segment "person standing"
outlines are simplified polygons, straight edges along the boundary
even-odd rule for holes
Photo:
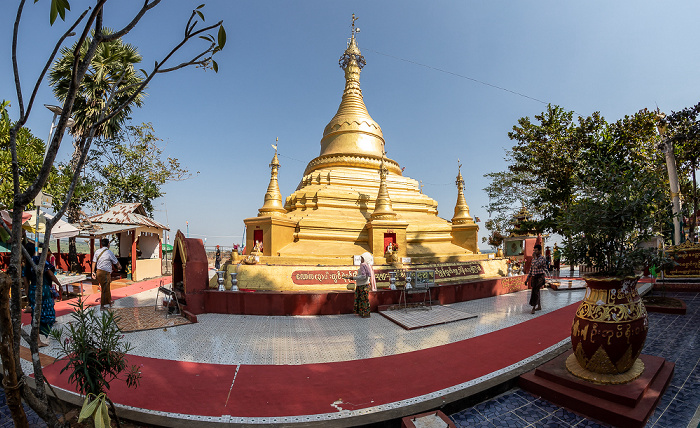
[[[44,268],[41,287],[42,293],[42,298],[40,320],[40,333],[46,336],[48,336],[56,318],[54,306],[54,298],[52,292],[52,287],[54,283],[60,290],[60,283],[54,274],[55,267],[46,260]],[[35,308],[36,302],[36,290],[39,285],[36,271],[27,262],[24,267],[24,278],[28,283],[28,292],[27,297],[33,318],[36,314]],[[40,263],[40,257],[35,255],[35,245],[30,242],[26,244],[26,248],[31,257],[34,264]],[[48,345],[39,339],[38,344],[39,347],[44,347]]]
[[[545,249],[546,269],[549,271],[551,268],[552,260],[550,247],[548,245]]]
[[[557,244],[557,243],[554,244],[553,253],[553,262],[554,270],[557,271],[557,276],[560,269],[561,255],[561,252]]]
[[[361,264],[356,276],[352,277],[356,282],[355,293],[355,298],[353,308],[353,312],[364,318],[369,318],[370,314],[369,291],[376,291],[376,278],[372,266],[373,262],[373,258],[370,253],[366,252],[361,255]]]
[[[111,306],[111,291],[110,287],[111,281],[112,266],[116,264],[117,270],[121,270],[122,268],[118,260],[109,248],[109,238],[102,238],[100,241],[100,249],[94,253],[92,264],[92,278],[97,280],[101,288],[100,308],[103,309]]]
[[[215,259],[215,268],[218,272],[219,268],[220,270],[221,254],[219,245],[216,246]]]
[[[530,306],[532,306],[531,314],[534,314],[536,310],[538,311],[542,309],[541,306],[540,289],[544,286],[545,280],[546,259],[542,255],[542,246],[539,244],[534,245],[533,258],[528,276],[526,281],[531,281],[531,286],[532,290],[529,302]]]

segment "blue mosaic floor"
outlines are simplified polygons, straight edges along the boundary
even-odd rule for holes
[[[15,426],[11,416],[9,408],[7,405],[4,389],[0,388],[0,428],[12,428]],[[25,404],[24,408],[30,427],[35,428],[43,428],[47,426],[31,408]]]
[[[676,315],[649,313],[649,331],[643,353],[662,357],[676,364],[674,375],[658,406],[646,425],[649,428],[686,428],[700,405],[700,293],[667,293],[667,296],[680,298],[687,304],[687,315]],[[608,425],[585,418],[517,388],[515,388],[495,398],[451,415],[452,419],[458,427],[608,427]]]

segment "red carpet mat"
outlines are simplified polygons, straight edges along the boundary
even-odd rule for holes
[[[163,284],[171,284],[171,276],[165,276],[135,283],[128,286],[112,290],[111,294],[113,302],[121,298],[129,296],[158,287],[163,280]],[[64,300],[55,302],[54,307],[57,317],[73,312],[74,308],[70,304],[77,302],[78,298]],[[83,296],[87,306],[92,306],[99,305],[100,293],[88,295]],[[27,325],[31,323],[31,314],[22,312],[22,325]]]
[[[384,357],[342,362],[299,365],[253,365],[233,366],[185,362],[130,356],[129,363],[140,366],[143,377],[139,388],[129,390],[123,382],[113,382],[109,395],[116,403],[159,411],[208,416],[264,417],[293,416],[337,412],[334,402],[341,399],[340,408],[350,410],[372,407],[426,394],[469,381],[509,366],[548,348],[569,337],[571,323],[579,302],[559,310],[539,316],[518,325],[463,341],[424,350]],[[59,374],[63,364],[59,362],[45,368],[44,373],[52,384],[68,390],[75,390],[67,381],[67,373]]]

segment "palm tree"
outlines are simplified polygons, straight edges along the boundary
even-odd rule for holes
[[[135,65],[141,62],[142,58],[135,47],[118,39],[100,43],[87,71],[76,96],[71,113],[76,123],[70,131],[74,139],[73,145],[75,149],[70,164],[70,171],[74,173],[79,160],[85,150],[92,129],[94,138],[111,139],[119,133],[124,122],[130,115],[133,104],[139,107],[143,104],[144,92],[138,92],[143,79],[136,71]],[[77,42],[73,46],[61,48],[61,57],[54,62],[49,74],[49,81],[57,98],[64,102],[69,88]],[[88,199],[88,195],[80,195],[77,191],[67,210],[68,221],[72,223],[79,220],[82,205]],[[75,238],[69,238],[69,261],[72,271],[79,270]],[[115,106],[123,105],[134,93],[138,93],[132,103],[126,103],[126,107],[99,126],[93,129],[94,124],[114,111]],[[84,58],[92,41],[88,37],[79,49],[80,56]],[[111,34],[112,30],[104,29],[103,34]]]
[[[100,44],[80,87],[71,113],[76,123],[71,130],[72,135],[79,141],[85,137],[93,123],[97,122],[111,95],[114,97],[109,106],[117,106],[134,94],[143,80],[137,73],[135,67],[143,59],[133,45],[124,43],[119,39]],[[65,46],[61,51],[61,57],[55,61],[50,71],[49,80],[54,89],[54,94],[59,100],[64,101],[69,87],[76,44],[69,48]],[[95,130],[94,137],[110,139],[118,133],[123,123],[131,113],[131,103],[129,105]],[[81,47],[80,52],[81,57],[85,55],[91,41],[88,37]],[[134,100],[133,104],[139,107],[142,105],[145,94],[141,92]],[[105,110],[105,115],[110,113],[110,107]],[[111,30],[105,30],[104,34],[111,34]]]

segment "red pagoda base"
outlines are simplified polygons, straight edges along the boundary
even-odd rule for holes
[[[615,385],[605,385],[595,384],[576,377],[567,371],[565,364],[566,358],[573,353],[569,351],[532,371],[520,376],[519,386],[529,392],[585,416],[608,424],[633,428],[644,426],[656,407],[672,376],[676,364],[659,357],[648,355],[640,355],[640,359],[644,362],[645,370],[639,378],[625,384]]]

